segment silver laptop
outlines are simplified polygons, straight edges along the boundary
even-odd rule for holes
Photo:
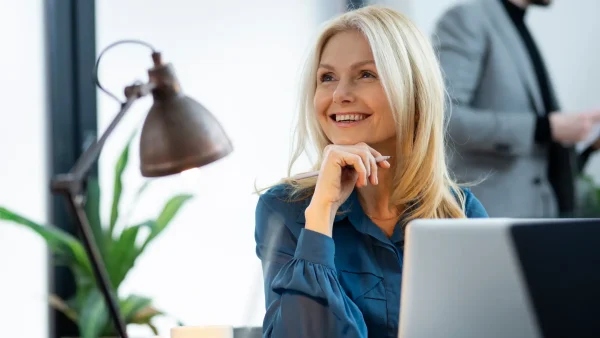
[[[503,219],[464,219],[460,220],[416,220],[407,227],[401,299],[399,338],[484,338],[600,337],[600,296],[600,220],[525,220]]]

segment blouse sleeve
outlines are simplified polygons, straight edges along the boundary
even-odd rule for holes
[[[338,280],[334,262],[335,245],[333,239],[325,235],[305,229],[301,230],[297,240],[283,222],[284,217],[268,205],[261,196],[256,209],[256,230],[255,234],[257,255],[262,262],[266,303],[266,312],[263,324],[263,336],[275,338],[292,337],[367,337],[367,328],[360,310],[345,293]]]

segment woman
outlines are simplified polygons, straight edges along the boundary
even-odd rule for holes
[[[302,87],[296,149],[289,168],[311,142],[318,155],[319,178],[301,180],[287,179],[261,196],[256,209],[256,231],[257,253],[263,264],[267,313],[264,319],[263,332],[269,337],[396,337],[398,330],[404,225],[415,218],[446,218],[487,217],[484,208],[469,191],[458,187],[449,177],[444,156],[444,90],[442,76],[433,51],[426,37],[402,15],[390,9],[376,6],[368,6],[342,15],[328,23],[322,31],[307,62]],[[392,156],[390,160],[376,163],[375,157]]]

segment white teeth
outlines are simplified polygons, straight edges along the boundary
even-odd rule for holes
[[[365,115],[361,114],[337,114],[336,113],[335,118],[337,122],[344,121],[358,121],[363,120],[367,117]]]

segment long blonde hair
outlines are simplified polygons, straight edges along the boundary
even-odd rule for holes
[[[450,177],[445,159],[445,88],[439,64],[428,38],[407,18],[397,11],[380,6],[372,5],[347,12],[326,23],[311,50],[304,66],[300,88],[298,119],[295,131],[294,150],[288,166],[288,177],[282,181],[292,187],[292,195],[302,198],[310,197],[316,183],[315,179],[296,181],[291,178],[293,164],[312,145],[318,157],[313,169],[317,170],[321,166],[324,148],[330,143],[320,127],[314,111],[313,102],[317,82],[316,73],[322,49],[329,39],[337,33],[350,30],[356,30],[362,33],[370,44],[382,84],[389,101],[396,125],[397,144],[396,167],[393,177],[393,189],[390,198],[390,205],[406,212],[407,221],[418,218],[464,218],[464,193]]]

